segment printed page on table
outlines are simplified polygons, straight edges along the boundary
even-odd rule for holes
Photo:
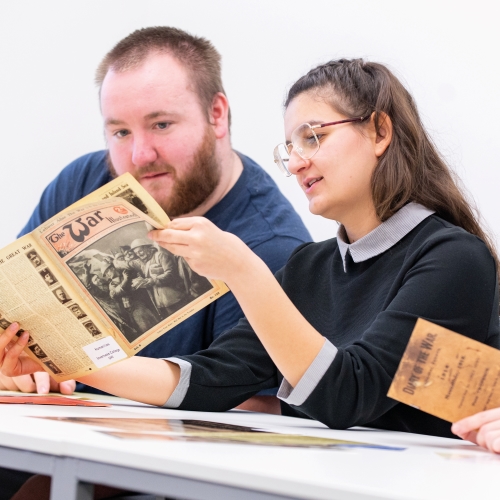
[[[94,324],[86,326],[95,340],[82,347],[97,367],[101,368],[127,356],[131,356],[172,328],[224,294],[228,289],[223,283],[206,279],[193,272],[182,259],[175,256],[146,237],[148,232],[160,224],[122,198],[112,198],[99,202],[72,208],[58,215],[36,230],[39,239],[66,275],[71,279],[81,301],[98,318]]]
[[[491,347],[422,319],[418,319],[387,396],[450,422],[454,422],[479,412],[500,406],[500,351]]]
[[[42,368],[58,381],[70,379],[88,372],[93,369],[94,365],[81,346],[96,341],[88,327],[98,320],[86,303],[76,294],[64,271],[52,260],[50,254],[37,241],[32,235],[28,234],[0,250],[0,332],[4,331],[12,322],[19,322],[20,332],[29,331],[30,335],[25,351],[27,355],[39,363]]]

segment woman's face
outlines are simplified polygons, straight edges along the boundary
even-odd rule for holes
[[[305,161],[292,149],[288,167],[291,173],[295,175],[300,186],[309,200],[309,208],[312,213],[340,222],[347,227],[370,214],[371,218],[375,213],[371,192],[371,177],[377,162],[375,131],[372,121],[367,120],[361,127],[348,123],[314,129],[321,147],[311,159]],[[286,139],[289,143],[293,131],[303,123],[319,124],[351,118],[341,115],[322,99],[312,94],[304,93],[293,99],[286,110],[284,119]]]

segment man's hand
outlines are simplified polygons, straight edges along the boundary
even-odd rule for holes
[[[131,286],[135,290],[136,290],[140,288],[146,288],[151,286],[152,284],[152,280],[146,278],[138,277],[134,279],[133,278]]]
[[[463,439],[471,441],[495,453],[500,453],[500,408],[496,408],[478,413],[469,417],[463,419],[453,424],[451,431]]]
[[[20,326],[16,323],[12,323],[0,337],[0,389],[27,392],[37,392],[41,394],[45,394],[49,392],[60,392],[64,394],[73,394],[76,383],[72,380],[63,382],[59,384],[45,372],[41,368],[37,363],[23,353],[22,350],[27,343],[29,338],[29,332],[24,332],[17,340],[15,336]]]

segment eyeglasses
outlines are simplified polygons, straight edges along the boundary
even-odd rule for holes
[[[282,143],[275,147],[273,152],[274,160],[281,172],[288,178],[292,175],[287,166],[292,150],[296,152],[302,159],[306,160],[310,159],[319,151],[320,147],[319,139],[314,131],[314,129],[345,123],[354,122],[362,122],[371,116],[365,116],[320,124],[312,125],[305,123],[296,128],[291,135],[291,140],[288,144]]]

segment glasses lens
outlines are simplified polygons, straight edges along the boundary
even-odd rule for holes
[[[291,139],[294,146],[295,152],[302,158],[306,160],[312,158],[319,148],[319,143],[317,138],[313,130],[310,125],[306,123],[301,125],[293,131]]]
[[[284,144],[279,144],[274,150],[273,154],[274,158],[274,161],[280,170],[284,175],[288,177],[292,175],[288,169],[289,154],[287,148]]]

